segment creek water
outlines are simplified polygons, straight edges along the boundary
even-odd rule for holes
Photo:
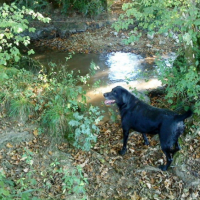
[[[98,106],[102,106],[104,100],[103,93],[110,91],[114,87],[118,85],[122,86],[128,89],[130,87],[135,88],[139,91],[143,91],[149,89],[156,88],[162,84],[156,77],[157,68],[154,62],[154,58],[150,57],[145,58],[139,55],[131,53],[116,52],[104,54],[77,54],[73,55],[71,59],[66,62],[66,58],[70,55],[65,52],[39,52],[34,55],[34,58],[39,61],[40,61],[47,70],[50,71],[48,64],[50,62],[56,63],[58,68],[63,65],[67,70],[81,71],[81,75],[84,75],[88,73],[91,62],[94,62],[99,68],[94,76],[90,80],[87,86],[84,86],[84,88],[87,92],[88,102]],[[96,88],[92,87],[96,81],[101,80],[100,86]],[[142,72],[148,74],[148,82],[146,82],[144,76],[141,76]],[[129,79],[129,84],[126,83],[127,78]],[[169,58],[168,54],[165,59]]]

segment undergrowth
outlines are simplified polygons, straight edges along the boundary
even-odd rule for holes
[[[91,146],[91,141],[96,141],[96,135],[100,131],[96,125],[102,118],[101,113],[98,108],[87,104],[87,100],[86,93],[83,89],[82,85],[87,84],[88,81],[97,68],[95,64],[91,62],[89,73],[84,76],[80,75],[80,72],[75,75],[74,71],[68,72],[62,66],[58,72],[54,71],[55,65],[52,71],[49,75],[44,74],[42,70],[38,75],[36,75],[23,69],[19,70],[13,70],[14,68],[1,67],[0,73],[2,74],[0,83],[1,91],[1,110],[6,111],[9,117],[19,119],[23,121],[32,120],[39,122],[44,131],[47,130],[49,134],[51,134],[56,137],[61,137],[59,136],[70,138],[75,146],[84,150],[89,150]],[[78,143],[84,138],[84,145]]]
[[[8,67],[0,66],[0,112],[5,114],[13,119],[21,120],[22,123],[30,122],[39,123],[38,134],[46,132],[55,138],[67,138],[70,143],[75,147],[87,151],[91,148],[96,141],[99,130],[98,126],[96,124],[103,118],[98,107],[95,107],[87,104],[86,92],[82,86],[89,83],[88,81],[98,68],[94,63],[91,63],[89,73],[83,76],[79,72],[75,74],[74,71],[67,71],[65,66],[59,67],[60,71],[56,71],[56,65],[52,63],[52,72],[47,75],[42,70],[37,74],[31,72],[24,69],[17,69],[13,67]],[[30,199],[31,193],[35,192],[30,189],[32,185],[36,184],[34,178],[33,179],[34,170],[30,170],[28,174],[21,174],[22,177],[18,180],[19,189],[15,188],[12,181],[10,183],[4,175],[2,170],[0,174],[0,183],[1,187],[0,192],[0,199],[7,199],[13,197],[20,199]],[[63,173],[63,192],[74,193],[84,192],[84,182],[86,181],[81,174],[80,168],[79,171],[79,177],[84,180],[79,180],[75,173],[65,171],[61,168],[54,173]],[[27,157],[32,157],[28,152],[25,159],[28,163]],[[12,188],[16,193],[12,193],[8,188]],[[29,164],[31,169],[31,159]]]

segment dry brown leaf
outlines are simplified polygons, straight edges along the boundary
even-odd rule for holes
[[[11,148],[13,148],[13,145],[11,143],[7,143],[6,147]]]
[[[10,158],[13,160],[19,160],[19,156],[18,155],[14,155]]]
[[[36,128],[33,132],[33,134],[36,138],[38,135],[38,130]]]

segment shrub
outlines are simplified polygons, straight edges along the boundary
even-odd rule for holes
[[[94,143],[95,143],[97,139],[97,135],[100,131],[98,127],[96,125],[102,118],[101,113],[97,107],[90,106],[90,107],[87,112],[85,112],[81,114],[77,112],[76,111],[73,115],[73,119],[69,121],[69,124],[72,128],[72,133],[68,136],[72,138],[74,142],[73,145],[76,146],[76,147],[86,151],[89,151]]]
[[[2,110],[6,108],[10,117],[14,117],[20,119],[24,122],[31,118],[37,120],[48,132],[56,137],[65,136],[71,140],[72,140],[74,145],[79,148],[81,147],[85,150],[89,150],[93,142],[96,142],[96,137],[99,131],[97,126],[95,124],[102,119],[101,114],[97,107],[95,107],[87,105],[87,100],[86,93],[81,85],[87,84],[90,77],[98,67],[92,62],[89,71],[89,73],[82,77],[79,73],[75,75],[73,71],[69,72],[66,71],[65,67],[60,67],[60,71],[57,72],[53,70],[49,75],[41,73],[39,75],[33,74],[23,69],[17,71],[9,76],[10,70],[3,70],[4,76],[5,77],[2,82],[0,81],[2,91],[0,97]],[[55,68],[56,68],[56,64],[51,64]],[[86,141],[84,146],[83,143],[84,139]]]
[[[30,42],[30,37],[28,36],[22,36],[21,32],[22,33],[25,31],[34,32],[36,28],[30,28],[28,27],[29,23],[27,19],[26,20],[26,15],[31,16],[43,22],[48,22],[51,20],[48,18],[44,18],[40,13],[36,13],[32,10],[22,7],[22,9],[19,9],[13,2],[10,6],[4,3],[0,8],[0,22],[1,20],[0,27],[0,65],[7,65],[8,60],[14,60],[15,62],[19,61],[20,57],[20,54],[19,45],[22,44],[26,46],[31,43]],[[34,51],[29,49],[28,54],[29,55],[33,53],[34,53]]]

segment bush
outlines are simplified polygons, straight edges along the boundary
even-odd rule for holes
[[[25,31],[34,32],[36,28],[29,28],[28,26],[29,22],[26,18],[27,15],[32,17],[33,19],[36,18],[41,21],[44,22],[48,22],[51,20],[48,18],[44,18],[40,13],[36,13],[32,10],[22,7],[22,9],[19,9],[13,2],[10,6],[4,3],[2,7],[0,7],[0,22],[1,20],[0,27],[0,65],[7,65],[7,61],[14,60],[15,62],[19,61],[20,57],[20,52],[19,48],[20,44],[22,44],[26,46],[31,43],[30,42],[30,37],[28,36],[24,36],[20,35]],[[34,51],[29,49],[28,54],[29,55],[33,53],[34,53]]]
[[[56,0],[56,1],[60,6],[62,8],[62,12],[67,14],[69,10],[70,9],[74,10],[84,15],[85,16],[90,16],[92,17],[101,14],[105,9],[106,11],[107,7],[106,0],[78,0],[80,1],[74,0]]]
[[[101,114],[97,107],[89,107],[87,104],[87,100],[86,93],[80,85],[86,84],[90,77],[94,72],[97,66],[91,63],[90,69],[90,73],[85,75],[86,76],[75,75],[73,71],[69,72],[66,71],[65,67],[61,67],[61,70],[57,72],[53,70],[53,72],[48,75],[41,73],[37,76],[27,71],[22,69],[13,74],[8,76],[9,71],[5,70],[3,73],[6,78],[1,83],[2,92],[0,96],[2,110],[6,108],[9,116],[20,119],[24,122],[30,119],[36,119],[48,132],[56,137],[65,136],[71,140],[72,140],[75,147],[85,150],[89,150],[92,146],[92,142],[95,142],[99,129],[95,124],[102,119]],[[83,146],[83,141],[85,142]],[[55,65],[51,64],[55,67]]]

